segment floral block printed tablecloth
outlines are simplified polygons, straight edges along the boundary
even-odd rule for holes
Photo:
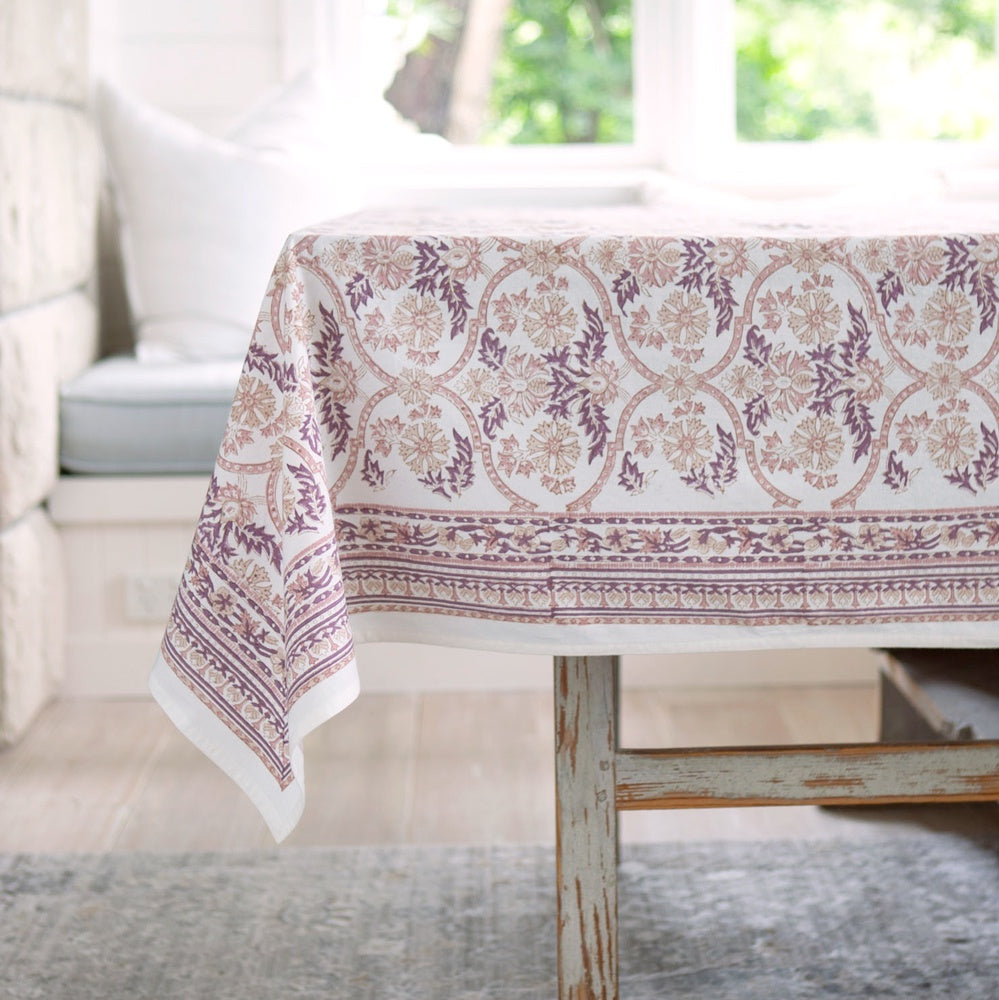
[[[278,258],[249,349],[190,558],[150,684],[176,723],[247,789],[278,838],[292,828],[302,807],[302,737],[357,695],[354,643],[362,639],[421,641],[524,651],[593,653],[822,645],[999,645],[999,211],[967,205],[890,220],[875,214],[751,212],[711,216],[668,207],[593,210],[573,217],[364,214],[292,234]]]

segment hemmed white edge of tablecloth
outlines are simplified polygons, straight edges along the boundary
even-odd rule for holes
[[[302,744],[307,734],[350,705],[358,696],[360,689],[356,662],[353,658],[335,673],[304,694],[289,713],[289,733],[293,782],[283,789],[253,752],[187,688],[159,653],[149,676],[149,689],[153,697],[180,732],[236,783],[257,808],[277,843],[283,841],[297,825],[305,806],[305,777]]]
[[[818,648],[880,648],[903,647],[949,648],[999,648],[999,617],[989,621],[933,621],[854,624],[790,623],[776,625],[620,624],[515,623],[424,614],[371,612],[352,615],[351,624],[355,645],[376,642],[411,643],[515,653],[559,655],[664,655],[671,653],[699,653]]]

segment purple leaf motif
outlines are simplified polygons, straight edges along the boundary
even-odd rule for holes
[[[716,335],[720,335],[730,329],[734,315],[735,301],[731,282],[719,272],[717,266],[707,252],[717,246],[713,240],[698,241],[690,239],[684,239],[684,262],[682,275],[678,284],[687,291],[706,292],[717,312]]]
[[[845,424],[853,439],[853,459],[855,463],[869,453],[873,437],[873,419],[869,406],[857,400],[855,393],[851,392],[846,397],[844,408]]]
[[[949,473],[945,477],[946,481],[973,494],[977,492],[971,482],[971,475],[969,467],[966,466],[963,470],[956,467]]]
[[[285,530],[287,534],[301,534],[309,531],[315,526],[307,520],[303,511],[295,510],[288,519],[285,525]]]
[[[853,439],[853,461],[856,462],[870,451],[874,432],[874,421],[869,407],[859,399],[851,383],[852,377],[858,373],[860,363],[870,354],[870,330],[863,312],[848,301],[847,306],[851,322],[847,335],[838,345],[828,344],[814,349],[807,355],[815,366],[815,394],[809,405],[810,410],[820,416],[832,416],[838,403],[842,409],[843,423]]]
[[[843,383],[848,374],[847,370],[838,364],[835,357],[835,347],[832,343],[815,348],[808,353],[808,359],[814,364],[814,395],[808,407],[811,411],[822,416],[832,416],[835,402],[842,393]]]
[[[900,277],[895,271],[889,270],[878,280],[877,289],[883,307],[886,313],[890,314],[890,308],[899,298],[903,292],[903,285]]]
[[[346,450],[352,428],[347,409],[334,395],[335,379],[330,379],[343,355],[343,340],[339,325],[334,315],[320,303],[319,308],[323,323],[322,336],[313,344],[310,371],[313,381],[313,392],[318,405],[319,418],[330,437],[331,454],[335,457]],[[317,440],[312,448],[318,455],[320,446]]]
[[[970,289],[975,296],[981,312],[980,333],[986,333],[992,326],[996,317],[998,296],[994,278],[980,267],[972,275],[970,282]]]
[[[552,391],[551,400],[546,410],[552,416],[562,419],[568,418],[570,404],[576,397],[578,384],[585,375],[573,367],[568,346],[543,354],[543,359],[549,367],[550,386]]]
[[[545,412],[558,419],[569,419],[571,413],[575,411],[579,425],[589,440],[588,459],[590,463],[605,452],[606,444],[610,431],[610,423],[603,405],[598,402],[585,383],[594,373],[594,366],[606,352],[607,332],[598,309],[593,308],[584,302],[583,309],[588,324],[580,339],[571,344],[547,353],[543,357],[549,368],[551,395]]]
[[[329,444],[331,457],[337,457],[347,451],[351,427],[348,411],[342,403],[333,400],[329,392],[317,393],[320,398],[320,414],[323,424],[329,435]]]
[[[334,314],[330,311],[320,302],[319,309],[323,324],[321,337],[315,342],[313,350],[314,354],[322,357],[324,368],[324,372],[328,373],[331,365],[340,359],[343,353],[343,339],[339,323]]]
[[[625,269],[612,283],[612,288],[619,307],[624,314],[626,305],[630,304],[638,296],[639,288],[637,280],[631,271]]]
[[[457,430],[452,430],[452,436],[456,446],[456,452],[450,463],[444,469],[428,473],[417,478],[421,484],[430,488],[433,493],[449,500],[459,496],[474,484],[474,453],[470,439],[459,434]]]
[[[303,418],[299,431],[303,443],[307,445],[313,455],[317,455],[321,454],[322,446],[320,429],[313,413],[308,413]]]
[[[432,294],[436,288],[436,278],[437,274],[443,266],[440,256],[440,250],[429,241],[423,240],[417,240],[415,244],[417,251],[417,261],[416,272],[418,277],[412,288],[422,294]],[[442,242],[440,246],[445,253],[447,248]]]
[[[728,278],[718,273],[716,269],[712,269],[707,280],[707,291],[718,313],[717,331],[718,335],[730,329],[734,315],[735,299],[731,283]]]
[[[867,357],[870,351],[870,344],[871,334],[865,317],[861,309],[855,307],[849,300],[847,306],[851,322],[847,337],[842,346],[841,352],[845,361],[850,367],[854,371],[857,363]]]
[[[314,601],[316,597],[328,591],[333,580],[333,574],[329,563],[320,563],[316,561],[311,564],[309,568],[298,574],[295,579],[295,586],[290,588],[286,592],[289,605],[289,610],[300,607],[307,607]],[[316,566],[322,566],[321,570]]]
[[[750,363],[758,368],[763,369],[767,367],[772,351],[772,345],[760,331],[759,326],[754,324],[747,330],[743,350],[743,357]]]
[[[451,320],[451,340],[455,339],[461,335],[464,329],[470,309],[470,304],[463,284],[449,274],[441,280],[441,292],[443,300],[448,307]]]
[[[385,472],[381,467],[379,463],[370,450],[366,450],[363,461],[362,470],[362,480],[370,487],[376,490],[384,489],[387,480],[387,476]]]
[[[372,298],[374,293],[369,278],[359,271],[347,284],[346,289],[347,296],[353,312],[356,318],[362,305],[366,305]]]
[[[463,491],[471,487],[474,481],[474,452],[470,438],[461,435],[454,429],[452,433],[456,448],[455,456],[445,469],[452,496],[460,496]]]
[[[482,424],[483,432],[489,440],[495,440],[496,435],[506,423],[507,417],[503,401],[497,397],[484,404],[479,413],[479,418]]]
[[[624,454],[618,480],[619,484],[629,493],[634,495],[643,493],[647,485],[647,475],[641,471],[638,465],[634,460],[631,451]]]
[[[327,508],[327,497],[324,489],[319,484],[308,467],[303,464],[288,465],[288,471],[295,480],[297,491],[296,513],[301,514],[300,523],[306,526],[311,522],[312,527],[318,523],[322,512]]]
[[[984,270],[982,263],[974,255],[972,251],[979,244],[976,239],[970,237],[967,243],[953,237],[949,237],[945,239],[946,272],[942,284],[949,289],[959,288],[970,291],[975,297],[981,313],[980,332],[987,333],[996,319],[998,294],[993,277]]]
[[[756,437],[764,427],[772,415],[769,403],[761,392],[746,402],[743,408],[743,413],[746,419],[746,426],[748,431]]]
[[[579,407],[580,425],[586,434],[589,441],[588,462],[592,463],[596,458],[604,453],[606,442],[610,433],[610,424],[604,407],[594,401],[588,392],[581,400]]]
[[[583,302],[583,310],[587,320],[587,328],[579,344],[578,352],[581,363],[587,368],[591,368],[593,363],[603,357],[606,351],[607,332],[598,310],[590,307],[587,302]]]
[[[482,334],[479,349],[478,360],[485,366],[494,371],[499,371],[504,363],[507,352],[507,347],[501,344],[500,340],[492,327],[487,327]]]
[[[708,465],[690,469],[687,473],[680,477],[682,482],[698,491],[713,497],[716,492],[724,492],[725,487],[737,479],[736,448],[734,435],[726,430],[720,425],[715,425],[719,441],[719,445],[714,457]]]
[[[888,456],[884,478],[884,483],[895,492],[902,492],[908,487],[910,480],[910,473],[898,457],[896,451],[892,450]]]
[[[990,430],[983,422],[980,426],[983,437],[983,444],[973,464],[974,478],[980,489],[985,489],[999,477],[999,435],[996,430]]]
[[[232,537],[245,551],[267,556],[273,566],[279,569],[281,562],[281,552],[276,538],[262,526],[252,523],[241,525],[232,521]]]
[[[266,351],[254,341],[249,347],[244,367],[248,371],[255,371],[272,381],[278,390],[283,393],[294,389],[297,384],[297,378],[293,364],[279,361],[278,356]]]
[[[724,492],[724,487],[734,482],[737,477],[736,450],[735,436],[720,425],[716,425],[719,442],[719,446],[714,458],[709,465],[712,483],[718,492]]]
[[[705,466],[698,469],[691,469],[689,473],[682,475],[680,478],[683,483],[694,488],[696,491],[704,493],[708,495],[713,495],[713,491],[708,481]]]
[[[417,240],[415,244],[417,251],[416,279],[411,287],[420,294],[431,295],[438,295],[448,308],[451,320],[451,339],[457,338],[464,330],[470,309],[470,304],[463,284],[454,279],[452,271],[442,259],[442,255],[447,253],[451,248],[442,240],[435,245],[428,240]]]

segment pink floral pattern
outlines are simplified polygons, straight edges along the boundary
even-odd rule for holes
[[[695,237],[644,218],[643,227],[550,225],[523,236],[499,222],[404,230],[372,215],[290,237],[267,291],[163,649],[169,667],[258,756],[282,786],[291,781],[287,717],[299,697],[352,659],[351,619],[397,613],[552,625],[850,625],[999,617],[999,340],[996,336],[999,237],[979,233],[853,237],[767,229]]]

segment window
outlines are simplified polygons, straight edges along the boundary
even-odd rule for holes
[[[363,77],[412,117],[427,116],[421,126],[452,138],[439,162],[511,169],[655,168],[693,180],[758,193],[803,193],[902,177],[957,177],[961,170],[990,166],[996,136],[993,109],[999,110],[999,76],[996,58],[996,0],[316,0],[331,11],[331,63],[355,85]],[[419,47],[452,44],[460,32],[474,29],[473,14],[482,33],[470,67]],[[433,122],[435,72],[461,97],[456,111]],[[358,24],[367,18],[363,45],[356,44]],[[405,60],[406,45],[418,53]]]
[[[742,141],[811,141],[845,139],[914,140],[980,140],[993,134],[999,101],[996,61],[996,6],[993,0],[816,0],[735,0],[736,98],[736,133]]]
[[[398,110],[424,129],[461,144],[631,143],[633,137],[631,0],[387,0],[386,13],[406,53],[385,95]]]

